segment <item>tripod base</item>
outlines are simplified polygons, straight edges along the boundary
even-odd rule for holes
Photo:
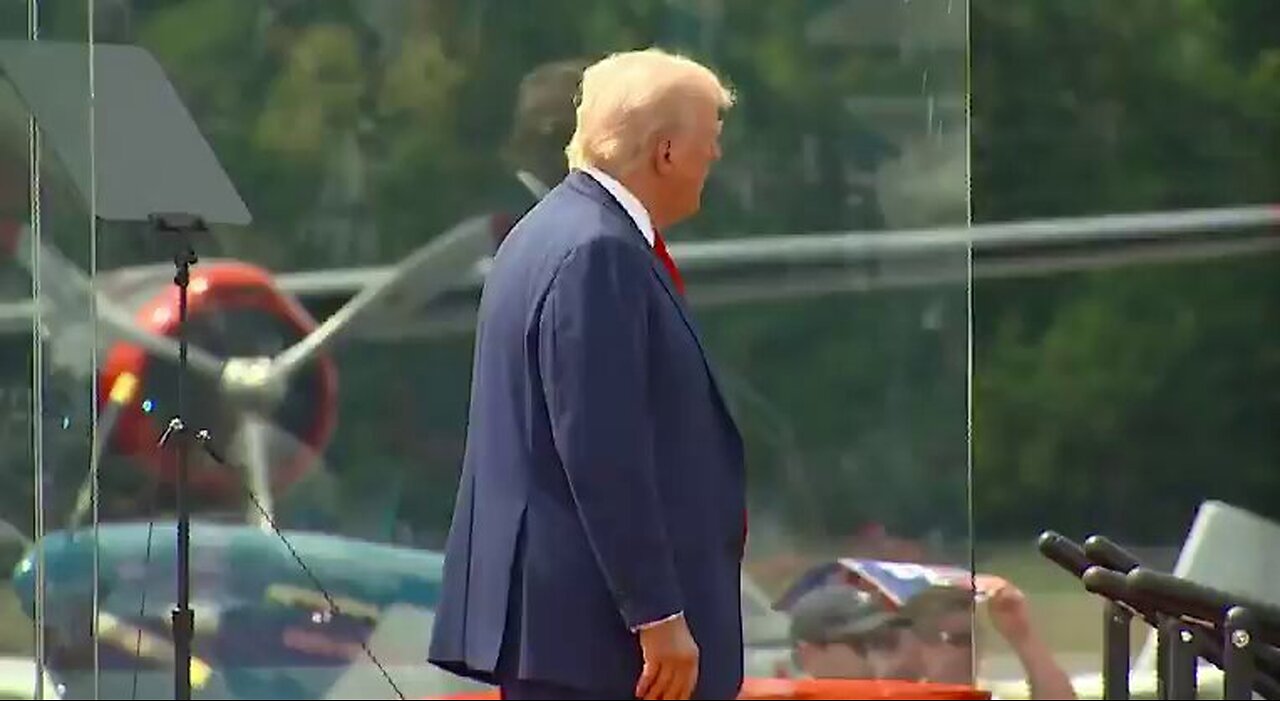
[[[177,701],[188,701],[191,697],[191,643],[194,632],[194,612],[189,608],[175,608],[172,612],[172,626],[174,642],[175,670],[175,689]]]

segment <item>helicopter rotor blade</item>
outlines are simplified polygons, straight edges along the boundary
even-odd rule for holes
[[[253,411],[249,410],[241,413],[236,444],[240,451],[240,459],[235,462],[242,466],[246,488],[250,497],[246,517],[248,522],[266,531],[270,530],[275,517],[274,502],[270,478],[273,458],[269,443],[270,427],[266,418]]]
[[[130,317],[119,313],[118,307],[112,306],[106,310],[101,306],[102,296],[99,295],[98,319],[105,321],[116,330],[121,338],[139,345],[151,355],[175,364],[180,361],[180,351],[176,340],[150,332],[137,325]],[[225,365],[224,361],[197,346],[188,344],[188,368],[215,380],[221,376]]]
[[[92,506],[93,485],[100,472],[102,457],[106,450],[116,423],[124,408],[135,396],[139,383],[136,376],[126,373],[116,378],[108,393],[108,401],[99,413],[93,441],[89,469],[77,493],[77,497],[67,523],[67,530],[73,533],[80,527]]]
[[[492,252],[493,244],[491,221],[488,216],[477,216],[465,220],[417,249],[393,269],[391,274],[374,282],[355,295],[342,307],[304,339],[286,350],[272,362],[271,372],[276,379],[287,377],[339,338],[369,312],[378,309],[375,305],[398,293],[422,302],[437,296],[457,284],[474,271],[475,265]]]
[[[156,357],[176,363],[179,359],[179,349],[176,340],[152,332],[140,326],[128,312],[104,295],[95,291],[91,282],[81,269],[51,246],[34,240],[29,228],[24,226],[18,233],[14,255],[19,264],[34,277],[39,273],[40,303],[48,302],[52,310],[62,322],[68,322],[80,314],[84,323],[104,323],[119,337],[140,346]],[[194,370],[215,379],[222,374],[223,362],[202,349],[189,346],[188,353],[189,366]],[[96,319],[91,318],[89,299],[95,302]]]
[[[13,541],[22,543],[24,550],[30,550],[36,543],[26,534],[9,521],[4,519],[0,519],[0,543],[7,541]]]

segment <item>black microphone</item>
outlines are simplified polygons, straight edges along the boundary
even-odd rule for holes
[[[1127,588],[1145,600],[1150,600],[1158,608],[1172,615],[1188,616],[1210,622],[1216,626],[1221,624],[1232,607],[1240,606],[1249,609],[1257,622],[1259,635],[1272,644],[1280,643],[1280,608],[1248,597],[1230,593],[1195,583],[1179,577],[1138,567],[1127,574]]]
[[[1088,568],[1081,578],[1087,591],[1099,595],[1123,605],[1136,615],[1140,617],[1153,627],[1158,626],[1158,617],[1154,606],[1132,592],[1124,575],[1120,573],[1102,566],[1095,565]]]
[[[1054,531],[1044,531],[1038,539],[1038,549],[1046,557],[1078,578],[1082,577],[1085,572],[1092,564],[1081,547],[1069,539]]]
[[[1094,563],[1122,573],[1127,573],[1141,565],[1140,561],[1130,553],[1104,536],[1094,534],[1084,541],[1084,551],[1087,557]]]

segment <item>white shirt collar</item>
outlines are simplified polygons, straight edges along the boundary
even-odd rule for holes
[[[615,198],[628,214],[650,245],[654,247],[656,236],[649,214],[641,201],[621,183],[611,176],[596,168],[584,165],[581,170],[596,180]]]

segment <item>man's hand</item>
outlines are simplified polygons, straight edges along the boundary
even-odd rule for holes
[[[976,579],[979,592],[985,597],[988,603],[988,610],[991,623],[999,634],[1011,643],[1016,644],[1025,640],[1031,635],[1032,627],[1029,608],[1025,596],[1018,588],[1002,578],[988,575],[979,575]]]
[[[1073,699],[1077,697],[1070,678],[1057,662],[1049,646],[1034,632],[1028,603],[1025,594],[1015,586],[1002,578],[979,574],[976,578],[979,592],[987,601],[989,618],[993,626],[1014,650],[1026,672],[1032,699]]]
[[[647,700],[664,699],[682,700],[690,698],[696,685],[699,669],[699,650],[688,628],[683,615],[640,630],[638,635],[643,654],[644,666],[636,687],[636,698]]]

